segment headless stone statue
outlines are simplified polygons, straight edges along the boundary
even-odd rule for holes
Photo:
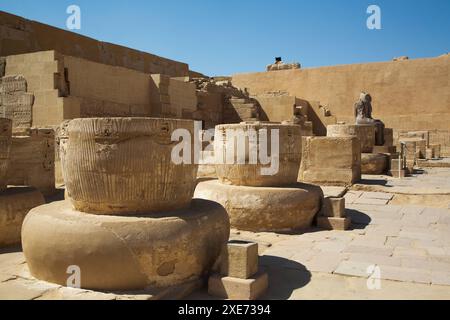
[[[359,99],[356,103],[354,108],[355,108],[356,125],[369,125],[371,124],[376,126],[376,145],[380,146],[384,145],[384,131],[385,125],[381,120],[373,119],[372,116],[372,98],[369,93],[362,92]]]

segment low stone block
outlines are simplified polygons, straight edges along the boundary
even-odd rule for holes
[[[427,148],[426,151],[426,159],[429,160],[433,159],[434,158],[433,149],[429,148]]]
[[[258,273],[254,278],[248,279],[242,279],[230,277],[224,277],[220,275],[213,275],[209,278],[208,287],[208,293],[213,296],[225,299],[238,300],[255,300],[264,295],[268,288],[268,277],[267,273]]]
[[[258,262],[259,258],[258,253],[258,244],[250,242],[243,241],[231,240],[225,247],[221,257],[220,273],[225,276],[243,279],[248,279],[253,276],[258,272]]]
[[[433,157],[436,158],[441,158],[441,145],[439,144],[430,144],[430,147],[433,151]]]
[[[345,198],[338,198],[326,197],[323,201],[322,209],[320,215],[324,217],[339,218],[344,218],[346,217],[345,208]]]
[[[335,230],[344,231],[349,229],[351,224],[351,219],[349,218],[342,218],[322,217],[318,217],[317,220],[317,226],[324,229],[329,230]]]
[[[376,153],[363,153],[361,156],[361,172],[362,174],[373,175],[379,175],[384,174],[387,170],[388,156],[384,154],[380,153],[374,154]]]
[[[359,139],[355,137],[304,137],[302,144],[302,159],[299,177],[299,181],[323,185],[343,185],[347,186],[352,185],[361,179],[361,145]]]

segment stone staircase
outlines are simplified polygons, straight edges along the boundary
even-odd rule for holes
[[[256,101],[250,98],[231,97],[226,99],[227,100],[223,112],[224,119],[224,123],[239,123],[245,121],[258,121],[260,118],[259,104]]]

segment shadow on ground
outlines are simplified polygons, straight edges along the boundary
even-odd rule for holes
[[[354,209],[346,209],[346,213],[349,218],[351,218],[352,222],[352,226],[351,226],[353,230],[358,229],[364,229],[369,225],[372,220],[369,216],[362,212]]]
[[[260,265],[264,271],[268,272],[269,280],[269,288],[267,293],[261,299],[278,300],[285,300],[290,298],[295,290],[299,289],[307,285],[311,280],[311,274],[304,265],[294,261],[279,257],[267,255],[260,257]]]

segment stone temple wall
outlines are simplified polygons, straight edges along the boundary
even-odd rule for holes
[[[294,96],[310,101],[316,101],[331,111],[332,115],[337,117],[337,121],[353,122],[353,106],[361,91],[368,91],[373,96],[374,117],[381,119],[385,122],[386,126],[393,128],[397,131],[404,130],[428,130],[433,131],[430,143],[443,143],[443,152],[446,156],[450,154],[450,55],[445,55],[440,57],[424,59],[339,66],[294,70],[233,75],[232,84],[241,88],[247,88],[253,96],[275,91],[285,91]]]
[[[5,12],[0,11],[0,56],[6,56],[33,52],[53,50],[60,52],[62,54],[81,58],[96,62],[114,66],[119,66],[146,73],[161,74],[165,74],[174,77],[189,76],[189,68],[187,64],[117,45],[99,41],[71,32],[33,21],[28,20]]]

